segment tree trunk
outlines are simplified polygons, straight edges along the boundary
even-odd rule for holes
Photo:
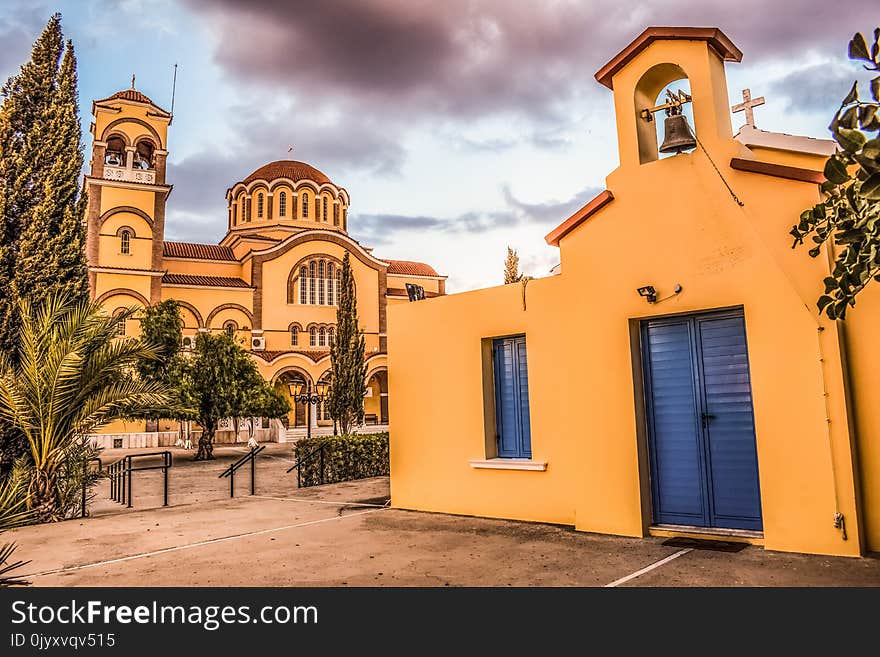
[[[63,513],[60,507],[58,497],[58,485],[57,478],[54,472],[48,473],[44,471],[36,470],[32,477],[29,494],[29,506],[34,512],[38,523],[57,521],[63,519]]]
[[[204,426],[203,430],[198,443],[198,450],[194,460],[210,460],[214,459],[213,452],[213,439],[215,431],[215,426]]]

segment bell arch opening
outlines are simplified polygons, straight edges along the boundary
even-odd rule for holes
[[[669,135],[666,131],[667,125],[667,112],[663,110],[655,111],[652,121],[646,120],[643,114],[645,110],[665,104],[668,100],[667,91],[676,94],[680,91],[690,96],[691,92],[689,79],[686,73],[679,65],[671,63],[662,63],[652,67],[644,73],[635,87],[634,96],[634,105],[640,164],[646,164],[678,153],[673,152],[661,153],[660,146]],[[678,136],[687,131],[694,125],[692,102],[686,102],[678,108],[687,125],[675,117],[669,127],[678,129],[672,136]]]

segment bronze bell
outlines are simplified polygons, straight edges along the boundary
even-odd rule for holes
[[[669,112],[669,114],[665,119],[664,128],[665,132],[663,144],[659,147],[659,152],[664,153],[679,153],[693,149],[697,146],[696,139],[689,125],[686,117],[681,112],[680,108],[670,108],[673,109],[678,109],[678,112]]]

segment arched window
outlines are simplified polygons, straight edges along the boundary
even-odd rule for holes
[[[229,337],[234,336],[235,332],[238,328],[236,323],[230,320],[224,323],[223,328],[225,332]]]
[[[326,196],[323,199],[322,221],[327,223],[328,215],[328,200]]]
[[[326,332],[325,328],[321,327],[319,331],[319,346],[325,346],[326,344]]]
[[[342,211],[342,228],[345,229],[346,227],[346,222],[347,212],[345,208],[343,208]]]
[[[131,253],[131,240],[132,236],[131,231],[127,229],[123,229],[120,233],[120,253],[127,255]]]
[[[312,347],[316,346],[316,328],[313,326],[309,328],[309,342]]]
[[[137,142],[133,160],[133,168],[145,170],[154,168],[153,161],[154,147],[149,141],[144,140]]]
[[[123,314],[122,316],[123,309],[118,309],[114,314],[120,317],[117,319],[116,328],[116,335],[119,337],[124,337],[126,334],[126,320]]]
[[[295,325],[290,328],[290,334],[291,346],[298,346],[298,339],[299,327]]]
[[[339,204],[334,202],[333,221],[334,225],[337,226],[339,225]]]
[[[309,217],[309,197],[307,193],[303,193],[302,198],[303,214],[303,218],[306,219]]]
[[[327,264],[327,305],[334,305],[334,265],[332,262]]]
[[[314,306],[316,302],[315,292],[316,264],[313,260],[309,265],[309,303]]]
[[[325,284],[324,275],[325,263],[322,259],[318,264],[318,294],[317,301],[318,305],[324,305],[324,294]]]
[[[327,332],[327,342],[328,346],[332,346],[334,342],[334,330],[333,328],[329,328]]]
[[[337,270],[335,280],[335,294],[336,300],[337,306],[339,302],[339,298],[341,283],[341,270]]]
[[[264,197],[263,193],[259,193],[257,199],[257,215],[258,219],[262,219],[264,214]]]
[[[307,290],[308,272],[307,268],[303,266],[300,271],[300,304],[306,305],[307,301]]]
[[[105,164],[112,166],[125,166],[125,143],[122,138],[115,136],[108,139],[105,154]]]
[[[240,207],[241,205],[240,215],[242,223],[248,222],[247,209],[247,202],[246,195],[242,194],[240,197]]]
[[[286,210],[287,198],[286,192],[281,191],[279,195],[279,216],[283,218],[286,214]]]

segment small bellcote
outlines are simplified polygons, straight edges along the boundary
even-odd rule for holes
[[[657,160],[659,156],[656,121],[645,121],[642,111],[664,103],[659,96],[669,84],[685,79],[689,87],[696,137],[705,144],[732,139],[732,133],[724,61],[741,61],[742,52],[718,28],[672,27],[649,27],[596,73],[596,81],[613,90],[621,167],[637,166]],[[655,120],[662,121],[663,113],[658,111]]]

